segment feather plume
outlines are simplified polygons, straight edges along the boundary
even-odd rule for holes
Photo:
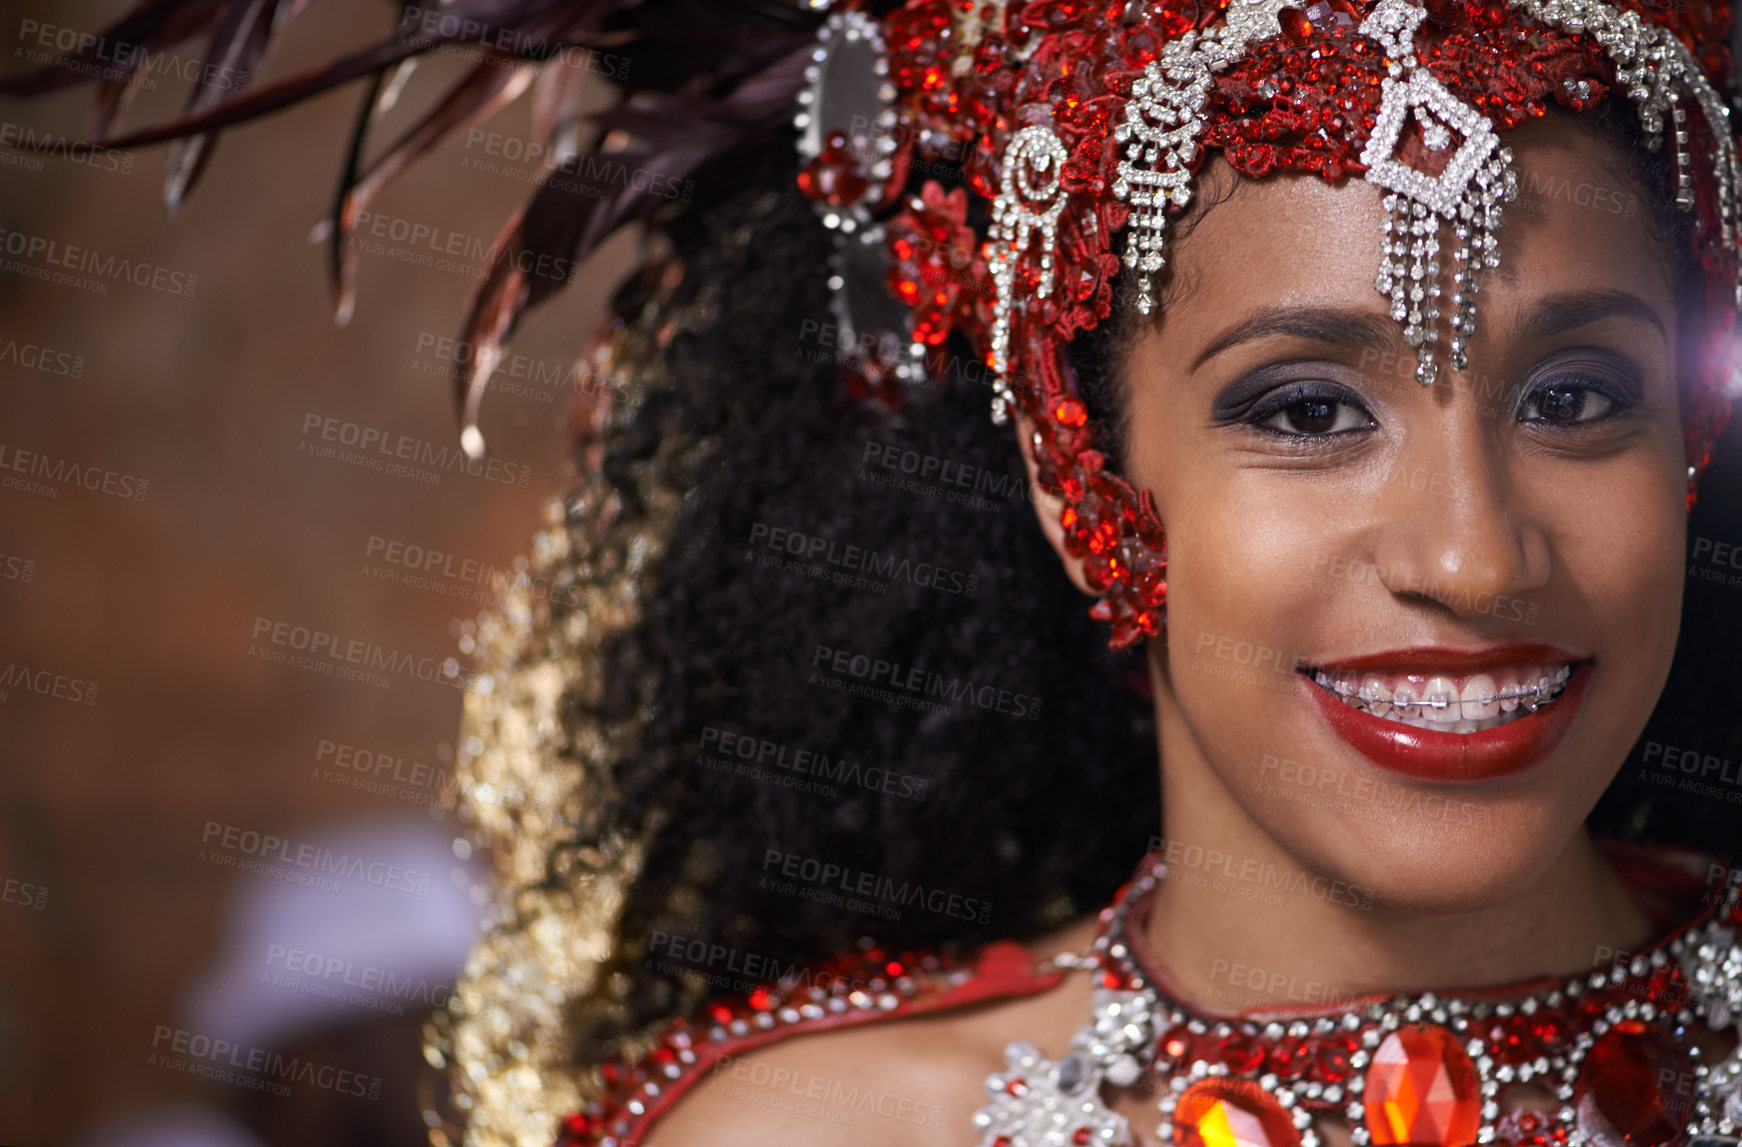
[[[469,300],[453,377],[464,446],[479,454],[478,410],[493,367],[523,314],[573,280],[574,270],[618,228],[686,207],[635,174],[658,174],[663,188],[711,171],[722,188],[731,182],[731,159],[786,129],[820,16],[792,0],[457,0],[430,7],[400,0],[394,36],[268,83],[254,82],[284,25],[313,0],[145,0],[74,51],[32,71],[0,79],[0,95],[34,96],[95,80],[91,146],[116,149],[170,143],[164,196],[172,212],[197,185],[225,128],[258,119],[355,80],[366,82],[324,230],[329,245],[328,275],[338,321],[347,320],[354,300],[352,235],[358,218],[384,189],[458,132],[488,117],[532,89],[534,133],[553,159],[531,200],[507,222],[493,245],[490,269]],[[416,58],[452,45],[476,45],[481,59],[370,161],[370,134],[383,111],[397,99]],[[205,38],[200,72],[181,117],[121,132],[116,128],[139,79],[165,51]],[[578,106],[593,69],[578,65],[571,50],[610,51],[618,64],[602,71],[623,93],[617,105],[592,118],[603,133],[591,150],[582,149]]]

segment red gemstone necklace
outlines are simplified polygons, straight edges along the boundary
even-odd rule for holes
[[[1101,1086],[1129,1087],[1151,1072],[1160,1090],[1158,1140],[1173,1147],[1319,1147],[1315,1118],[1345,1118],[1359,1147],[1670,1147],[1737,1147],[1742,1120],[1742,1050],[1708,1063],[1694,1037],[1742,1022],[1742,871],[1732,872],[1722,896],[1696,919],[1622,963],[1581,976],[1537,980],[1521,987],[1371,998],[1304,1013],[1208,1017],[1168,995],[1138,960],[1130,930],[1167,870],[1156,853],[1103,914],[1101,932],[1088,954],[1054,957],[1054,967],[1092,969],[1097,976],[1092,1017],[1056,1061],[1023,1041],[1008,1046],[1006,1069],[987,1078],[988,1104],[973,1117],[984,1147],[1134,1147],[1127,1120],[1106,1105]],[[1508,1091],[1520,1087],[1550,1094],[1559,1106],[1547,1112],[1509,1107]]]

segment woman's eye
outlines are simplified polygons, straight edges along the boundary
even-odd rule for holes
[[[1293,436],[1320,436],[1366,428],[1370,422],[1364,411],[1353,403],[1330,397],[1313,396],[1296,399],[1258,421],[1263,427]]]
[[[1616,406],[1609,396],[1594,388],[1580,383],[1564,382],[1545,385],[1531,392],[1522,402],[1519,414],[1519,421],[1566,426],[1596,421],[1608,415]]]

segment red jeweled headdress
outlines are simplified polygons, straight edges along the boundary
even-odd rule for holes
[[[1691,213],[1712,335],[1683,399],[1690,491],[1728,417],[1738,296],[1738,164],[1728,105],[1731,17],[1727,3],[1656,8],[1633,0],[1321,0],[1312,4],[1262,0],[914,0],[880,21],[850,10],[829,17],[801,103],[802,186],[842,238],[832,283],[843,328],[886,325],[863,288],[869,253],[886,256],[890,291],[909,307],[906,352],[866,356],[871,383],[912,371],[954,331],[969,338],[995,378],[994,420],[1016,409],[1032,427],[1041,487],[1062,499],[1066,543],[1102,596],[1093,614],[1112,623],[1115,649],[1160,632],[1167,589],[1165,534],[1149,495],[1107,470],[1095,427],[1062,352],[1071,339],[1110,318],[1120,275],[1135,276],[1135,306],[1151,310],[1150,277],[1165,265],[1167,224],[1190,204],[1193,177],[1213,150],[1245,177],[1308,171],[1330,181],[1359,176],[1385,190],[1388,215],[1375,284],[1419,355],[1418,380],[1431,385],[1443,361],[1463,370],[1483,268],[1498,266],[1503,205],[1516,193],[1511,155],[1498,136],[1554,106],[1583,112],[1616,95],[1631,101],[1653,146],[1672,151],[1679,209]],[[969,189],[991,201],[989,234],[976,252],[967,198],[920,176],[942,161],[960,166]],[[839,95],[851,51],[872,58],[875,114],[843,115]],[[1443,298],[1451,338],[1443,349],[1437,332]]]

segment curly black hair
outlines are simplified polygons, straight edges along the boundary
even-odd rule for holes
[[[711,296],[710,322],[675,335],[663,349],[663,373],[672,380],[605,435],[598,480],[619,491],[637,487],[636,469],[663,449],[687,494],[664,558],[643,573],[644,619],[605,654],[625,683],[654,666],[652,696],[630,687],[564,709],[570,728],[633,725],[635,745],[615,754],[614,800],[591,807],[573,848],[587,854],[615,832],[647,839],[647,852],[628,895],[597,1009],[579,1001],[583,1063],[614,1046],[624,1033],[667,1016],[752,953],[759,968],[801,966],[870,938],[893,951],[1037,934],[1100,904],[1126,875],[1160,823],[1155,734],[1138,655],[1112,653],[1036,526],[1019,455],[987,415],[989,389],[969,381],[910,388],[899,408],[848,397],[823,291],[829,236],[791,186],[790,166],[774,160],[750,190],[671,229],[684,279],[665,311]],[[703,938],[740,958],[679,973],[651,952],[655,935]],[[878,890],[859,898],[836,895],[846,873]],[[619,302],[627,313],[648,304],[633,291]],[[812,881],[780,875],[788,860]],[[562,880],[578,869],[558,856]]]

